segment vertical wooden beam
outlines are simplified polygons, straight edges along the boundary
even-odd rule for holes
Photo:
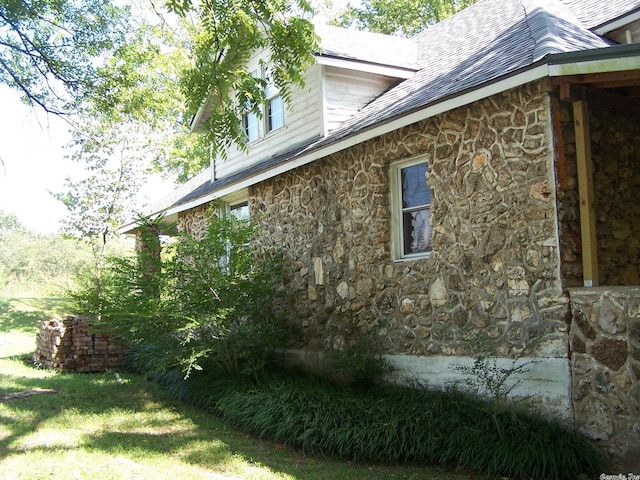
[[[564,193],[568,190],[568,184],[566,166],[566,160],[565,147],[560,118],[561,116],[561,109],[560,102],[557,96],[551,94],[551,108],[552,124],[556,150],[556,166],[559,186]]]
[[[593,178],[593,167],[591,155],[589,121],[588,117],[587,104],[584,100],[573,102],[574,123],[576,143],[577,165],[579,195],[583,270],[584,287],[598,286],[597,248]]]

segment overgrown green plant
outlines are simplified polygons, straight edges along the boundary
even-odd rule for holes
[[[381,382],[385,376],[391,372],[392,367],[382,356],[383,348],[377,334],[378,330],[362,323],[359,315],[351,314],[345,314],[335,321],[331,321],[331,328],[334,333],[333,349],[329,355],[329,366],[330,370],[323,375],[333,381],[359,388],[366,389]]]
[[[186,233],[179,234],[176,241],[166,244],[161,256],[154,253],[154,249],[141,251],[139,259],[109,258],[102,282],[102,319],[99,325],[116,333],[132,346],[132,357],[136,368],[149,373],[162,373],[177,367],[186,377],[195,369],[215,369],[230,374],[259,373],[271,359],[273,353],[285,340],[284,322],[275,314],[272,304],[281,276],[280,260],[278,256],[259,251],[251,241],[255,233],[255,227],[247,221],[228,216],[217,216],[211,210],[207,216],[207,228],[200,239]],[[74,296],[83,310],[93,314],[97,313],[95,292],[85,289]]]
[[[374,342],[367,335],[359,341],[355,343],[343,350],[331,352],[331,367],[341,380],[355,387],[362,388],[368,388],[376,384],[380,383],[384,376],[390,373],[392,369],[389,363],[385,360]]]
[[[515,387],[521,383],[521,380],[512,380],[513,376],[527,372],[530,365],[536,362],[532,360],[518,364],[519,359],[512,360],[510,366],[506,367],[498,366],[498,357],[479,354],[475,357],[473,366],[455,365],[454,369],[468,376],[463,382],[457,382],[458,384],[462,383],[473,392],[485,396],[489,396],[496,400],[505,400]]]

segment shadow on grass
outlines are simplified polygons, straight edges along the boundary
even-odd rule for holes
[[[0,333],[9,331],[25,333],[36,333],[41,323],[41,322],[59,318],[68,313],[71,305],[69,300],[62,298],[0,298]]]
[[[437,469],[356,464],[329,460],[301,453],[237,430],[221,419],[176,400],[156,384],[133,375],[121,373],[124,384],[119,383],[113,373],[99,374],[53,374],[38,378],[27,378],[21,375],[5,378],[3,385],[11,384],[11,391],[32,389],[37,387],[54,389],[59,393],[38,395],[10,400],[0,407],[6,412],[0,416],[0,427],[5,433],[0,439],[0,461],[7,457],[37,450],[54,452],[62,448],[104,453],[109,456],[125,455],[132,460],[141,460],[156,456],[171,457],[182,463],[222,473],[228,472],[239,459],[252,466],[260,466],[296,479],[377,479],[396,478],[456,480],[481,477],[451,474]],[[38,431],[52,430],[62,443],[49,445],[38,441]],[[65,437],[74,436],[75,440],[65,445]],[[0,396],[10,389],[0,389]]]

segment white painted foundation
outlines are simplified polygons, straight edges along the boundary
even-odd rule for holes
[[[495,361],[498,368],[509,369],[525,364],[524,370],[508,377],[507,388],[513,387],[509,394],[509,398],[519,399],[528,398],[544,412],[558,417],[565,421],[572,421],[571,385],[570,366],[567,358],[532,358],[524,357],[516,360],[501,358],[488,358],[489,363]],[[384,355],[384,358],[395,368],[391,380],[400,384],[421,384],[434,388],[444,388],[450,386],[455,386],[467,390],[470,386],[470,376],[458,370],[460,366],[473,367],[475,357],[440,356]]]
[[[510,376],[507,383],[507,389],[515,384],[508,397],[517,400],[526,399],[543,413],[559,419],[569,425],[573,425],[573,414],[571,398],[571,378],[569,361],[565,358],[556,358],[524,357],[516,360],[501,358],[488,358],[488,362],[495,361],[498,368],[510,369],[525,364],[523,371]],[[473,367],[475,357],[444,356],[383,355],[384,359],[394,368],[388,379],[390,382],[405,385],[423,385],[431,388],[438,389],[454,386],[463,389],[470,389],[470,377],[459,370],[460,366]],[[289,359],[312,369],[327,368],[327,357],[325,352],[313,352],[301,350],[287,350],[286,355]]]

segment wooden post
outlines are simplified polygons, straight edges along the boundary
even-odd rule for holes
[[[598,286],[597,245],[595,215],[595,207],[593,183],[593,168],[591,154],[589,123],[586,101],[580,100],[573,103],[574,122],[576,143],[577,166],[579,194],[582,252],[583,275],[584,287]]]

